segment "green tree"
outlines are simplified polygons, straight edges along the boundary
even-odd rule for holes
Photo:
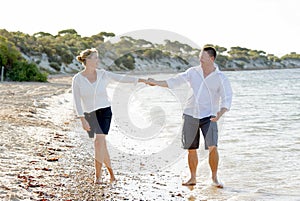
[[[12,68],[15,61],[23,59],[22,58],[20,52],[18,51],[16,47],[13,43],[8,41],[7,38],[0,36],[0,66],[4,66],[6,71],[8,71]]]
[[[68,34],[74,35],[78,35],[77,31],[74,29],[64,29],[66,30],[62,30],[58,32],[58,36],[62,36]]]
[[[297,52],[292,52],[289,54],[287,54],[281,57],[282,60],[291,59],[300,59],[300,54],[295,53]]]
[[[216,45],[217,46],[213,46],[216,50],[218,55],[222,54],[227,51],[227,48]]]
[[[279,62],[282,60],[273,54],[268,54],[267,57],[269,61],[275,62]]]
[[[33,36],[35,37],[39,37],[50,36],[54,37],[52,34],[44,32],[36,32],[38,33],[34,33]]]

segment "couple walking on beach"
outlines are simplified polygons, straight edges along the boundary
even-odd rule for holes
[[[126,83],[134,83],[141,82],[153,86],[167,87],[171,89],[188,82],[193,92],[187,101],[183,114],[182,137],[182,147],[188,151],[188,163],[190,171],[190,179],[181,185],[190,186],[196,185],[196,173],[198,162],[197,149],[199,148],[200,132],[200,128],[205,141],[205,149],[209,149],[209,163],[212,174],[212,184],[217,187],[224,187],[217,177],[219,157],[217,148],[218,142],[218,133],[217,122],[225,112],[229,110],[231,106],[232,96],[232,90],[228,79],[218,68],[214,62],[217,55],[216,50],[212,47],[204,47],[201,51],[199,57],[200,65],[188,69],[184,72],[180,73],[173,77],[166,80],[158,81],[150,78],[146,80],[134,77],[121,75],[106,71],[97,69],[99,65],[98,51],[95,48],[83,50],[77,57],[77,59],[84,66],[84,70],[78,73],[73,77],[72,84],[72,89],[76,114],[80,119],[84,130],[86,130],[90,138],[94,138],[95,158],[95,183],[102,183],[102,167],[103,162],[107,168],[110,175],[110,182],[112,183],[116,181],[111,164],[105,137],[108,134],[112,117],[111,104],[108,98],[106,87],[110,81],[114,81]]]

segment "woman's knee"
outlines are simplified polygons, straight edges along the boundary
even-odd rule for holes
[[[103,134],[96,134],[96,136],[94,140],[95,144],[101,144],[105,142],[105,135]]]

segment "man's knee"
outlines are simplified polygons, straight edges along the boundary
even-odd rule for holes
[[[217,146],[210,146],[208,147],[209,149],[210,154],[212,152],[217,152]]]
[[[191,153],[196,153],[197,151],[197,149],[188,149],[188,152]]]

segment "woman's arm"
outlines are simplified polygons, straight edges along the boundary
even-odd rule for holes
[[[73,101],[74,111],[75,111],[77,116],[80,117],[84,117],[82,106],[81,104],[80,89],[78,85],[78,83],[77,83],[75,78],[73,78],[72,83],[72,89]]]
[[[90,131],[90,126],[86,119],[85,119],[81,103],[81,99],[80,88],[77,82],[73,78],[72,85],[72,90],[74,105],[74,109],[76,112],[77,118],[78,116],[81,121],[83,129],[87,131]]]
[[[114,73],[107,71],[105,71],[105,75],[111,80],[118,82],[127,83],[133,83],[137,84],[135,83],[139,82],[139,78],[126,75],[122,75]]]

